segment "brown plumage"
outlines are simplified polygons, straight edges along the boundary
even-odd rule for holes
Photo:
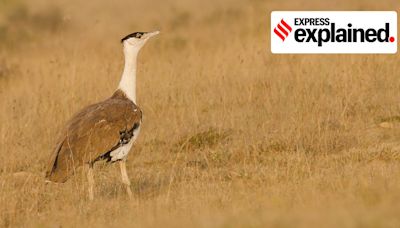
[[[46,174],[47,179],[54,182],[65,182],[75,171],[80,166],[86,164],[93,165],[94,161],[105,159],[109,161],[109,153],[123,145],[133,137],[132,131],[141,125],[142,113],[138,106],[129,99],[128,99],[123,91],[117,90],[110,98],[102,102],[91,105],[85,108],[74,116],[67,124],[60,137],[56,145],[57,145],[50,159]]]
[[[67,124],[62,133],[50,158],[46,173],[46,177],[48,181],[63,183],[72,175],[73,175],[78,167],[83,166],[87,167],[88,191],[90,200],[94,200],[94,168],[93,164],[97,161],[102,160],[118,162],[120,167],[122,183],[125,185],[128,196],[132,198],[132,192],[130,188],[131,183],[127,173],[126,162],[127,156],[139,134],[142,117],[142,112],[136,105],[136,76],[137,56],[140,50],[149,38],[159,34],[159,30],[152,32],[138,32],[130,34],[122,39],[123,49],[125,60],[124,68],[117,91],[108,99],[102,102],[88,106],[74,116]]]

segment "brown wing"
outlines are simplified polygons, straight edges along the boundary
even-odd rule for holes
[[[50,181],[59,182],[64,182],[74,173],[75,169],[84,164],[93,162],[116,146],[120,140],[120,132],[129,130],[140,125],[142,115],[140,110],[134,103],[127,99],[121,99],[113,97],[105,101],[87,107],[73,117],[68,123],[51,157],[47,171],[46,176]]]

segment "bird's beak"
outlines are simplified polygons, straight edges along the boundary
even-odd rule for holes
[[[150,32],[146,33],[142,36],[144,36],[145,39],[146,37],[146,39],[159,34],[161,32],[157,31],[153,31],[155,32]]]

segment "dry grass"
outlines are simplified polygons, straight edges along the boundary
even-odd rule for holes
[[[280,9],[316,9],[391,10],[400,8],[398,0],[366,1],[264,1],[171,1],[165,2],[131,1],[124,4],[101,0],[95,4],[64,1],[26,3],[0,0],[0,55],[0,211],[0,227],[84,227],[89,226],[110,227],[267,227],[400,227],[400,128],[396,116],[400,116],[400,55],[272,55],[269,51],[269,11]],[[53,146],[56,135],[63,123],[75,112],[84,106],[108,97],[117,85],[122,69],[122,53],[118,40],[129,31],[160,29],[162,34],[148,43],[141,53],[139,61],[138,90],[139,104],[144,111],[144,123],[137,145],[129,156],[128,167],[135,197],[128,201],[116,167],[99,164],[96,168],[96,201],[88,202],[86,192],[86,181],[82,174],[61,185],[44,185],[41,179],[31,173],[42,173]],[[21,17],[12,13],[21,7],[25,10]],[[10,20],[9,14],[19,19]]]

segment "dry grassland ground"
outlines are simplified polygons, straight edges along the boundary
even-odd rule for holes
[[[272,55],[269,50],[269,12],[275,10],[399,10],[399,0],[272,1],[193,1],[105,1],[88,2],[70,1],[22,1],[0,0],[0,227],[274,227],[400,227],[400,56],[396,55]],[[144,122],[140,136],[128,159],[128,170],[135,198],[129,201],[122,185],[117,165],[98,164],[95,169],[96,197],[94,203],[87,200],[86,180],[83,172],[61,185],[46,184],[35,174],[42,175],[59,130],[69,117],[84,106],[109,97],[118,84],[123,64],[120,38],[130,32],[159,29],[163,32],[156,38],[149,41],[140,53],[138,71],[138,102],[144,112]]]

